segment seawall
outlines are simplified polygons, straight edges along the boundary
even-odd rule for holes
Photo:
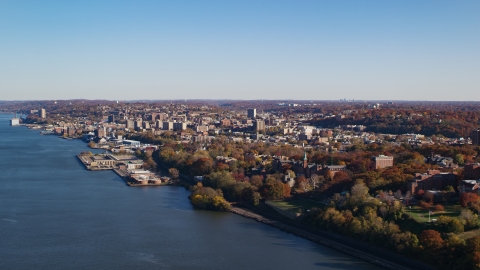
[[[374,247],[362,242],[352,239],[347,239],[343,237],[339,237],[335,236],[329,232],[314,231],[313,229],[307,228],[299,224],[293,224],[293,222],[283,221],[285,222],[279,221],[273,218],[268,218],[263,214],[259,214],[246,209],[232,206],[230,212],[246,217],[282,230],[287,232],[328,247],[349,255],[353,256],[371,263],[388,269],[397,269],[401,270],[412,269],[433,270],[434,268],[425,264],[405,258],[401,255]]]

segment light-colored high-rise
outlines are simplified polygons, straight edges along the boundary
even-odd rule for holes
[[[264,131],[265,129],[265,122],[262,120],[259,119],[254,122],[254,129],[257,131]]]
[[[132,119],[127,119],[126,124],[126,128],[132,130],[133,130],[135,126],[134,124],[134,120]]]
[[[46,118],[46,110],[43,108],[38,111],[39,115],[39,117],[43,119]]]

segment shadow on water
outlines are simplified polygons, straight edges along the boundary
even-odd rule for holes
[[[338,262],[331,262],[333,261],[325,262],[320,262],[313,264],[316,266],[318,266],[322,268],[326,268],[345,269],[353,269],[355,268],[352,264],[353,261],[349,260],[345,260],[339,261],[341,260],[335,260]],[[367,262],[364,263],[367,264]]]
[[[353,257],[345,257],[342,252],[332,249],[328,247],[300,237],[292,233],[284,231],[274,227],[264,224],[266,226],[259,226],[257,222],[248,222],[244,221],[237,223],[241,226],[248,229],[261,231],[262,235],[263,235],[275,240],[270,244],[277,246],[287,247],[290,249],[303,253],[313,252],[325,255],[328,255],[329,259],[327,262],[319,262],[314,264],[315,266],[319,266],[323,268],[348,269],[356,269],[354,266],[359,264],[358,259]],[[372,265],[367,262],[362,260],[359,265],[368,266],[372,269],[384,269],[380,267]],[[340,257],[343,259],[335,259]]]
[[[116,184],[118,184],[123,187],[129,187],[125,182],[124,180],[119,177],[115,177],[110,180]]]
[[[299,237],[292,233],[281,230],[275,227],[270,226],[266,224],[263,226],[258,226],[258,222],[240,222],[239,224],[243,227],[250,229],[260,230],[264,234],[271,238],[279,240],[279,242],[274,243],[274,245],[285,246],[296,249],[300,251],[310,250],[311,247],[300,244],[298,241],[299,238],[309,242],[320,247],[324,247],[324,246],[303,238]],[[284,237],[287,235],[292,237]]]
[[[88,170],[84,167],[86,166],[81,162],[79,158],[75,157],[75,159],[79,165],[80,165],[86,170]]]

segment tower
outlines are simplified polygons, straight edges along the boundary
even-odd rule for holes
[[[39,117],[43,119],[46,118],[46,111],[43,107],[38,113],[39,113]]]
[[[247,117],[250,118],[255,118],[256,116],[256,109],[254,108],[252,109],[248,109],[247,112]]]
[[[472,144],[477,145],[479,145],[480,143],[480,129],[477,129],[472,131],[471,136]]]
[[[265,122],[262,120],[257,119],[257,120],[254,121],[254,127],[255,131],[264,131],[265,129]]]
[[[130,119],[127,119],[126,124],[126,128],[129,129],[134,129],[135,125],[134,127],[134,120]]]

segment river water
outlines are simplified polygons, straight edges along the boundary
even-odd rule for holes
[[[187,199],[189,192],[180,187],[160,187],[130,188],[112,171],[89,172],[74,156],[82,151],[88,151],[87,145],[79,140],[64,140],[51,135],[39,135],[38,131],[29,130],[24,127],[10,127],[8,120],[13,116],[0,113],[0,269],[371,269],[376,267],[370,264],[320,245],[246,218],[230,213],[211,212],[194,209]]]

